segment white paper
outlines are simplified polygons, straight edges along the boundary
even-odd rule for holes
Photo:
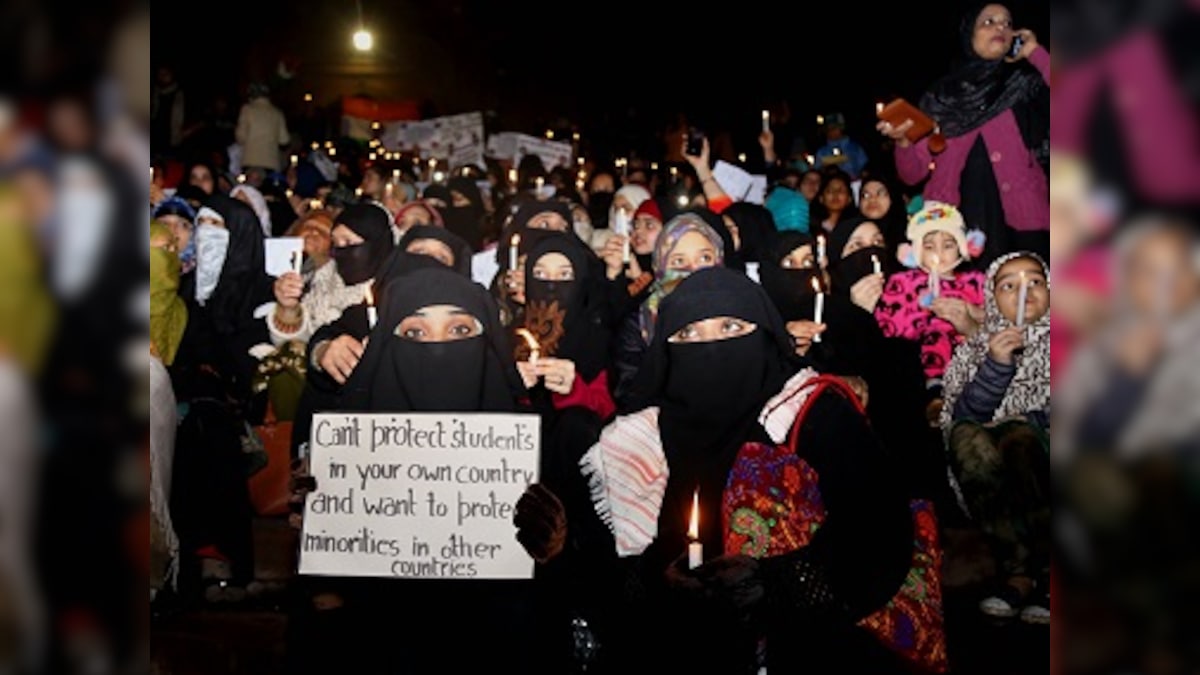
[[[558,167],[572,168],[573,149],[569,143],[555,141],[521,134],[523,135],[518,135],[513,160],[514,164],[518,164],[527,155],[535,155],[540,158],[544,167],[548,170]]]
[[[278,277],[290,271],[299,273],[301,268],[303,251],[303,238],[299,237],[281,237],[264,239],[265,253],[265,265],[267,274],[273,277]]]
[[[748,191],[743,200],[747,202],[761,205],[765,203],[766,194],[768,185],[766,176],[760,175],[753,175]]]
[[[749,192],[754,178],[747,172],[740,168],[720,160],[719,159],[712,171],[713,177],[724,192],[735,201],[742,201]]]
[[[307,495],[300,545],[300,573],[308,575],[442,579],[532,579],[534,562],[516,539],[512,521],[516,502],[529,484],[537,481],[540,451],[540,423],[537,415],[470,413],[422,414],[321,414],[314,415],[309,450],[317,490]]]

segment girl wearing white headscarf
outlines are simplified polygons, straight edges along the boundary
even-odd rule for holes
[[[1050,352],[1049,269],[1041,257],[1027,251],[1001,256],[988,268],[984,325],[956,350],[945,375],[941,425],[947,441],[951,478],[965,508],[990,538],[1000,576],[995,593],[979,605],[986,615],[1008,618],[1020,614],[1025,622],[1049,623],[1049,530],[1050,508],[1049,469]],[[1017,308],[1024,295],[1025,311]]]

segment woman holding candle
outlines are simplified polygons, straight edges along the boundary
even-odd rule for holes
[[[999,257],[989,268],[984,322],[977,332],[957,348],[945,375],[944,405],[940,419],[957,488],[969,513],[989,537],[996,557],[999,577],[995,593],[982,602],[979,609],[990,616],[1012,617],[1020,613],[1025,620],[1036,623],[1049,623],[1048,585],[1050,542],[1049,414],[1050,410],[1049,269],[1035,253],[1021,252]],[[1026,285],[1025,326],[1017,326],[1022,274]]]
[[[833,293],[849,297],[864,312],[873,312],[881,298],[886,274],[896,265],[887,256],[886,242],[877,224],[859,217],[841,221],[827,237],[828,270],[830,274]],[[877,263],[882,269],[876,273]]]
[[[364,302],[366,290],[394,248],[392,229],[386,213],[372,204],[362,204],[349,207],[338,216],[330,231],[332,263],[318,268],[307,283],[299,273],[289,272],[282,275],[274,282],[275,305],[266,320],[272,343],[277,346],[294,341],[306,343],[316,330],[338,319],[346,308]],[[305,221],[324,222],[333,221],[326,211],[315,211],[306,216]]]
[[[595,414],[596,422],[607,420],[616,410],[610,393],[608,369],[611,329],[611,314],[604,282],[594,277],[590,251],[574,236],[564,233],[544,237],[530,250],[525,282],[526,300],[522,326],[531,336],[538,349],[538,358],[531,358],[532,345],[520,338],[513,337],[514,357],[525,384],[536,400],[548,393],[552,409],[582,408]]]
[[[986,280],[982,272],[962,268],[983,252],[983,234],[978,231],[968,232],[961,214],[954,206],[937,202],[926,202],[923,208],[911,217],[906,234],[908,242],[899,248],[900,262],[911,269],[889,276],[874,314],[885,336],[904,338],[920,345],[922,363],[931,400],[930,419],[935,421],[939,415],[942,377],[957,345],[974,333],[983,318],[984,290]],[[935,281],[938,289],[936,296],[932,293]]]
[[[653,664],[637,661],[640,672],[754,672],[759,668],[756,647],[765,636],[767,668],[777,672],[824,671],[833,664],[869,667],[865,672],[889,672],[898,662],[870,633],[854,624],[895,597],[911,564],[913,537],[912,515],[889,461],[857,406],[842,389],[816,389],[813,370],[797,373],[787,332],[763,290],[743,275],[726,269],[705,269],[689,276],[663,304],[631,412],[610,425],[583,461],[597,511],[610,528],[616,552],[637,582],[624,584],[623,610],[608,628],[615,648],[652,656]],[[747,531],[725,512],[744,486],[740,477],[753,466],[759,448],[771,447],[785,438],[802,406],[794,396],[812,396],[791,461],[811,468],[816,490],[832,515],[806,547],[765,556],[736,544]],[[688,570],[689,517],[698,502],[697,535],[705,564]]]

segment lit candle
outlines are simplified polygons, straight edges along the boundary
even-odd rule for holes
[[[333,142],[331,141],[326,141],[325,143],[325,147],[328,149],[333,147]]]
[[[311,145],[312,150],[315,151],[319,149],[320,148],[320,144],[319,143],[314,141]]]
[[[369,153],[368,157],[370,161],[376,161],[377,157],[376,153],[372,152],[370,153]]]
[[[152,184],[155,180],[156,176],[156,171],[154,166],[150,166],[150,180]]]
[[[583,190],[585,185],[585,181],[582,179],[577,179],[575,185],[576,183],[576,188],[579,190]]]
[[[546,138],[551,140],[554,138],[554,134],[553,130],[549,129],[548,128],[545,134]]]
[[[377,121],[373,121],[371,125],[372,130],[376,130],[380,129],[380,123]]]
[[[814,156],[810,154],[806,154],[806,161],[810,168],[816,168],[816,161]]]
[[[312,102],[313,100],[313,94],[311,93],[306,93],[304,96],[304,101],[307,102]]]
[[[659,167],[657,162],[652,162],[650,167],[652,172],[653,171],[657,172],[659,168]]]
[[[827,263],[826,252],[826,239],[823,233],[817,236],[817,257],[820,268],[825,268]]]
[[[940,294],[940,259],[938,255],[933,254],[930,274],[929,279],[929,287],[932,298],[938,298]]]
[[[688,204],[688,199],[686,195],[681,195],[677,199],[677,203],[680,208],[685,208]]]
[[[290,162],[292,167],[296,167],[298,164],[298,156],[294,154],[293,153],[290,157]]]
[[[522,338],[530,349],[530,354],[529,363],[534,364],[538,359],[540,355],[540,346],[533,334],[528,330],[524,328],[520,328],[514,332]]]
[[[694,494],[688,533],[688,557],[689,569],[694,569],[703,564],[703,546],[699,539],[699,514],[698,487]]]
[[[881,102],[876,102],[875,106],[875,110],[877,115],[881,114],[884,108],[884,104]]]
[[[876,254],[872,254],[871,258],[873,266],[874,274],[878,275],[882,275],[882,269],[880,260]]]
[[[516,270],[518,266],[520,235],[518,232],[518,234],[514,234],[511,240],[509,250],[509,270],[514,271]]]
[[[389,197],[393,194],[394,185],[392,182],[388,182],[385,186],[385,194]]]
[[[399,169],[394,169],[393,172],[393,180],[395,181],[399,181],[401,177],[401,173]]]
[[[578,157],[577,160],[577,164],[581,167],[585,165],[585,158],[583,157]]]
[[[669,170],[670,175],[673,181],[677,179],[678,175],[678,168],[672,165]]]
[[[1024,328],[1025,325],[1026,305],[1028,293],[1028,281],[1025,270],[1021,270],[1019,274],[1019,279],[1020,277],[1016,314],[1016,323],[1018,328]]]
[[[378,320],[377,310],[374,304],[374,299],[372,290],[370,285],[367,285],[365,292],[365,297],[367,305],[367,313],[369,328],[373,330]]]
[[[823,115],[818,115],[816,119],[818,125],[824,125],[825,121],[825,119]]]
[[[811,285],[816,293],[814,317],[814,322],[818,324],[823,324],[823,315],[825,296],[822,287],[816,277],[811,277]],[[817,333],[812,338],[812,342],[821,342],[821,334]]]
[[[436,158],[432,158],[428,160],[428,166],[431,171],[435,169],[437,165],[437,160]]]
[[[293,192],[290,188],[285,190],[285,193],[286,197],[290,199],[293,195]]]
[[[770,128],[770,115],[768,110],[764,109],[762,112],[762,132],[769,132]]]
[[[242,173],[237,176],[237,182],[240,183],[245,183],[247,179],[246,178],[246,174]]]
[[[544,178],[540,176],[535,178],[535,186],[537,195],[541,196],[544,185]]]
[[[361,187],[359,187],[355,189],[355,196],[360,199],[363,194],[363,191]]]
[[[738,156],[739,162],[745,163],[747,157],[745,153],[740,153]]]
[[[336,156],[336,147],[330,147],[328,151],[329,156],[332,157]]]
[[[573,132],[572,137],[573,141],[578,142],[580,139],[580,134],[577,132]]]
[[[432,176],[434,183],[440,183],[444,180],[445,176],[442,171],[435,171]]]
[[[311,210],[321,209],[322,205],[321,201],[317,199],[313,199],[309,201],[309,206]]]

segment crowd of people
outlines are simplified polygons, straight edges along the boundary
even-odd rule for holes
[[[302,579],[289,623],[289,659],[304,672],[418,672],[466,668],[606,672],[834,672],[944,672],[948,667],[941,589],[941,521],[970,519],[991,542],[997,578],[978,606],[988,617],[1048,625],[1050,618],[1049,54],[1002,4],[974,8],[962,21],[962,62],[932,86],[919,107],[938,121],[938,138],[909,139],[910,124],[879,123],[880,138],[895,150],[885,161],[869,161],[835,113],[823,117],[829,145],[812,157],[779,157],[769,128],[760,137],[770,189],[762,205],[728,195],[714,176],[708,139],[694,149],[678,138],[685,162],[546,167],[535,157],[480,166],[447,166],[405,153],[357,154],[307,137],[298,145],[263,87],[255,87],[234,132],[244,148],[241,174],[231,175],[207,153],[185,158],[161,152],[151,171],[151,381],[157,419],[153,590],[228,604],[266,591],[253,574],[251,521],[262,500],[248,480],[268,462],[291,462],[290,519],[301,524],[305,495],[314,488],[305,460],[312,415],[325,410],[376,412],[535,412],[542,419],[540,476],[515,506],[516,536],[538,565],[530,582]],[[302,264],[274,278],[266,273],[264,239],[302,237]],[[696,494],[718,496],[698,502],[705,563],[691,570],[686,559],[687,519]],[[255,427],[289,422],[282,455],[269,453]],[[164,138],[171,139],[174,99],[163,99]]]

